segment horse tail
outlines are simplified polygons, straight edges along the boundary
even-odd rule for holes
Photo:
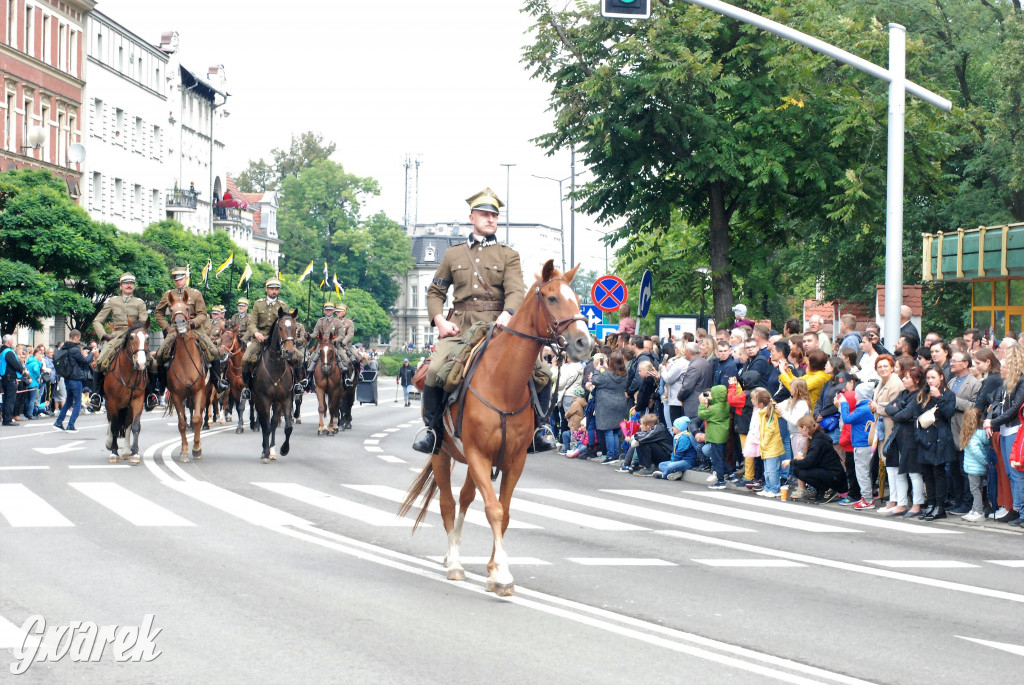
[[[409,489],[405,499],[399,509],[398,516],[403,517],[410,511],[415,500],[422,494],[422,505],[413,527],[413,533],[425,518],[429,504],[438,488],[433,476],[432,463],[428,461]]]

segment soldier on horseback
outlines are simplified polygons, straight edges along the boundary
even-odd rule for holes
[[[316,344],[322,334],[332,341],[335,341],[340,332],[338,321],[335,317],[335,308],[332,302],[328,301],[323,304],[323,316],[316,323],[310,337],[310,344]],[[307,374],[304,384],[307,389],[312,385],[312,380],[315,367],[320,355],[319,346],[316,351],[311,357],[307,365]]]
[[[249,301],[246,297],[238,298],[237,305],[237,313],[231,317],[229,324],[234,327],[240,339],[245,334],[248,328],[249,315],[248,311]]]
[[[90,398],[90,408],[94,411],[99,411],[102,402],[104,376],[114,355],[124,344],[127,333],[132,323],[148,324],[149,315],[144,301],[133,295],[136,281],[133,274],[126,272],[119,277],[120,296],[108,297],[92,323],[95,333],[104,343],[94,370],[93,392]],[[156,361],[147,351],[147,361],[149,380],[147,385],[145,406],[147,411],[151,410],[159,403],[156,391],[158,380]],[[109,319],[112,332],[107,331],[103,324]]]
[[[169,312],[170,298],[172,292],[178,299],[187,298],[190,316],[190,326],[195,332],[201,348],[209,363],[212,378],[219,390],[223,391],[227,386],[222,373],[220,356],[216,345],[209,337],[210,323],[204,298],[201,292],[188,286],[188,270],[184,267],[176,267],[170,271],[176,287],[165,292],[154,310],[154,317],[166,336],[157,353],[157,357],[160,388],[166,388],[166,366],[178,332],[166,318]]]
[[[281,288],[280,281],[276,278],[271,278],[266,281],[265,286],[266,297],[260,298],[254,303],[253,310],[249,317],[247,329],[247,340],[248,344],[242,362],[243,379],[246,387],[243,391],[241,399],[249,401],[251,394],[252,372],[263,348],[263,344],[269,335],[271,327],[278,317],[279,308],[290,309],[278,296]],[[295,372],[295,377],[298,378],[301,359],[297,362],[292,361]],[[296,383],[293,388],[293,392],[301,394],[303,389],[301,384]],[[300,344],[296,335],[296,347]]]
[[[214,340],[218,340],[223,332],[228,322],[224,319],[225,309],[222,305],[214,305],[211,309],[211,318],[210,337]]]
[[[434,326],[438,328],[438,340],[430,360],[423,396],[423,418],[427,429],[414,443],[413,450],[435,455],[441,448],[441,427],[445,406],[444,379],[437,376],[441,368],[473,324],[483,321],[505,326],[523,301],[525,289],[519,255],[514,249],[498,242],[495,236],[498,225],[499,208],[505,205],[491,189],[487,188],[466,200],[472,210],[469,217],[473,230],[468,242],[449,248],[445,253],[427,293],[428,313]],[[534,451],[546,451],[554,448],[554,442],[545,432],[539,432],[534,439]],[[550,400],[550,386],[546,380],[541,383],[536,381],[538,401],[546,409]],[[449,288],[453,288],[453,306],[445,317],[443,310]],[[534,376],[539,380],[546,377],[535,368]]]
[[[351,343],[354,336],[354,321],[347,318],[347,305],[339,303],[335,312],[335,316],[339,332],[335,342],[335,347],[339,354],[339,358],[349,367],[357,370],[362,361],[362,357]],[[351,387],[352,381],[349,375],[345,374],[344,383],[345,387]]]

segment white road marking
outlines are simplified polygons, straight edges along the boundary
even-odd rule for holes
[[[388,429],[384,429],[384,433],[386,434],[395,433],[393,432],[398,432],[401,430],[398,428],[386,428]]]
[[[0,484],[0,513],[12,527],[72,527],[75,525],[62,515],[48,503],[25,486],[19,483]]]
[[[848,514],[829,510],[825,507],[788,502],[769,500],[763,498],[732,494],[724,492],[704,491],[698,490],[692,491],[688,490],[684,493],[730,502],[735,504],[770,509],[776,512],[829,520],[855,525],[923,535],[941,535],[952,534],[957,535],[963,532],[935,526],[918,525],[884,520],[861,513]]]
[[[806,567],[805,564],[783,559],[693,559],[690,561],[714,567],[755,568],[785,568]]]
[[[377,433],[370,435],[370,438],[381,438],[388,437],[388,435],[385,431],[385,433]]]
[[[136,526],[176,526],[185,527],[195,525],[189,521],[159,505],[140,496],[113,482],[78,482],[69,484],[85,495]]]
[[[382,453],[383,449],[379,447],[371,445],[364,445],[364,450],[371,453]]]
[[[988,563],[1014,568],[1024,568],[1024,560],[987,560],[987,564]]]
[[[675,563],[655,558],[588,558],[570,557],[566,560],[585,566],[628,566],[632,567],[639,566],[678,566]]]
[[[919,576],[846,562],[769,548],[741,542],[716,538],[675,530],[657,531],[661,534],[705,544],[795,561],[873,576],[988,597],[1024,603],[1024,595]]]
[[[385,527],[410,527],[414,526],[414,520],[409,518],[399,518],[394,512],[386,512],[355,502],[309,488],[299,484],[291,483],[284,483],[254,482],[252,484],[270,491],[371,525]],[[423,526],[430,526],[424,522]]]
[[[0,467],[0,471],[16,471],[39,470],[49,470],[50,466],[42,465],[40,466],[4,466]]]
[[[618,513],[643,519],[648,522],[656,522],[661,525],[671,525],[708,532],[754,532],[752,529],[688,517],[606,499],[589,496],[558,489],[528,488],[519,492],[558,499],[570,503],[597,508],[603,511]]]
[[[87,464],[83,465],[68,465],[68,469],[129,469],[133,467],[129,464]]]
[[[31,448],[35,451],[45,455],[50,455],[67,453],[87,449],[81,445],[86,442],[83,440],[74,440],[55,447],[37,447]]]
[[[933,569],[944,568],[978,568],[978,565],[952,560],[865,560],[865,563],[869,563],[892,568],[929,568]]]
[[[957,635],[957,638],[962,639],[989,647],[1005,651],[1020,656],[1024,656],[1024,646],[1016,645],[1005,643],[985,640]]]
[[[21,647],[24,643],[25,634],[22,632],[21,627],[16,625],[2,616],[0,616],[0,650],[13,649]]]
[[[343,483],[341,486],[393,502],[400,503],[404,502],[406,493],[399,489],[383,485],[356,485]],[[490,528],[489,524],[484,513],[477,509],[471,508],[467,511],[466,522],[473,525]],[[510,519],[509,528],[524,529],[538,529],[541,527],[531,524],[525,523]],[[440,517],[440,507],[438,499],[434,497],[429,506],[429,510]],[[412,509],[416,512],[420,511],[417,503]],[[406,519],[413,522],[415,516]],[[421,469],[415,469],[418,473]]]
[[[839,533],[855,533],[862,532],[853,529],[793,519],[775,515],[741,510],[734,507],[690,500],[659,493],[642,490],[624,490],[609,489],[601,491],[623,496],[635,498],[685,509],[691,509],[719,516],[737,518],[747,521],[763,523],[810,532]]]
[[[515,566],[530,565],[552,565],[548,562],[534,557],[508,557],[508,563]],[[490,562],[490,557],[472,557],[460,556],[460,561],[464,566],[469,565],[485,565]],[[440,556],[428,556],[427,558],[438,563],[443,563],[444,555]]]
[[[377,457],[388,463],[407,463],[405,460],[392,455],[379,454]]]
[[[380,440],[374,439],[365,439],[363,443],[365,445],[379,445]]]

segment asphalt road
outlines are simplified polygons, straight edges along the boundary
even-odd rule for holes
[[[395,518],[398,502],[426,459],[408,448],[419,425],[419,408],[395,404],[393,378],[381,381],[380,404],[354,408],[354,429],[329,438],[316,436],[315,399],[305,396],[303,423],[294,429],[291,453],[270,464],[259,463],[259,435],[218,426],[204,435],[202,461],[177,464],[178,439],[173,417],[147,413],[142,433],[143,464],[108,465],[100,416],[82,415],[77,434],[62,433],[43,421],[0,432],[0,679],[26,683],[335,682],[411,683],[492,682],[835,682],[934,683],[1014,677],[1024,669],[1020,614],[1024,603],[1024,535],[995,524],[897,522],[844,508],[772,501],[733,490],[713,493],[698,483],[662,481],[616,473],[606,465],[532,454],[517,489],[506,544],[517,586],[515,598],[500,599],[482,589],[491,542],[478,500],[466,525],[462,554],[470,578],[461,584],[444,580],[445,535],[436,512],[414,536],[409,521]],[[89,621],[101,626],[139,626],[151,615],[155,660],[119,663],[109,644],[96,664],[64,659],[32,663],[25,675],[13,676],[22,649],[34,650],[39,640],[21,634],[27,618],[40,615],[51,629]],[[61,646],[56,633],[43,637],[38,654]]]

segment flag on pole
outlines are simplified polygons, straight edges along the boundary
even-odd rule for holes
[[[298,282],[300,283],[312,272],[313,268],[314,260],[311,259],[311,261],[309,264],[299,277]]]
[[[283,278],[279,269],[276,272],[276,276],[278,279],[278,280],[283,282]]]
[[[212,268],[212,260],[208,259],[206,266],[202,269],[203,282],[204,286],[208,281],[208,276]]]
[[[240,289],[243,282],[248,283],[249,279],[253,272],[251,267],[248,261],[242,273],[236,289]]]
[[[215,273],[215,278],[219,277],[220,274],[226,269],[233,264],[233,253],[231,253],[227,260],[222,264],[218,267]]]
[[[340,299],[344,294],[344,290],[341,286],[337,279],[336,274],[334,274],[332,282],[337,296]]]
[[[190,282],[191,268],[190,263],[187,263],[186,268],[186,282]]]
[[[325,261],[324,263],[323,278],[319,286],[320,289],[322,290],[325,284],[328,283],[329,278],[327,262]]]

